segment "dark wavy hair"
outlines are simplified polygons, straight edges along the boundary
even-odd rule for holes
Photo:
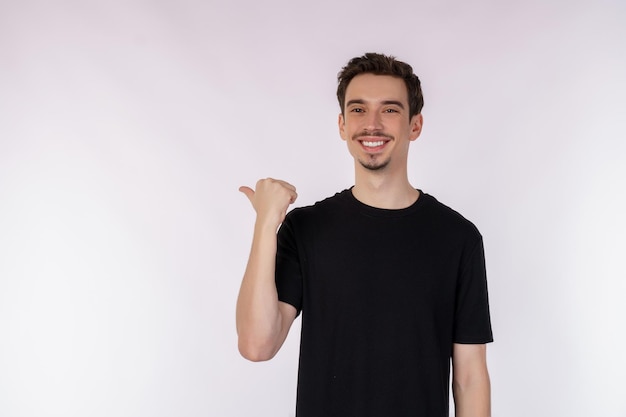
[[[358,75],[369,73],[377,75],[387,75],[403,79],[407,88],[409,107],[409,118],[420,113],[423,107],[424,103],[420,80],[413,72],[412,67],[408,64],[398,60],[394,57],[376,53],[366,53],[364,56],[352,58],[348,63],[338,74],[338,79],[337,96],[342,114],[344,114],[345,96],[348,85],[353,78]]]

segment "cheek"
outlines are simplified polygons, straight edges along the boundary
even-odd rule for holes
[[[357,149],[358,144],[352,141],[346,141],[347,147],[347,149],[350,155],[354,158],[358,158],[359,153]]]

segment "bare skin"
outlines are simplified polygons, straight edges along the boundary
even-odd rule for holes
[[[419,137],[423,123],[422,114],[410,115],[406,88],[402,79],[363,73],[355,77],[348,86],[346,93],[345,108],[338,118],[339,132],[354,159],[355,184],[352,190],[354,197],[365,204],[383,209],[400,209],[412,205],[419,197],[419,192],[408,181],[407,164],[409,145]],[[255,190],[245,186],[240,189],[249,199],[257,214],[251,252],[237,303],[237,325],[240,352],[246,358],[255,361],[271,359],[281,347],[296,316],[296,308],[278,300],[274,279],[276,248],[276,230],[284,218],[289,205],[295,201],[297,195],[295,187],[285,181],[266,179],[258,181]],[[490,413],[490,384],[487,370],[485,345],[471,345],[453,344],[453,391],[457,417],[488,417]]]
[[[486,346],[483,344],[454,344],[452,357],[453,371],[452,387],[456,413],[456,417],[471,417],[475,416],[488,417],[491,415],[491,397],[490,380],[486,360]]]
[[[288,206],[296,201],[297,195],[295,187],[284,181],[269,178],[257,181],[255,191],[245,185],[239,189],[250,201],[257,214],[251,251],[246,270],[243,278],[237,303],[236,320],[239,339],[239,352],[246,358],[253,361],[262,361],[272,359],[281,347],[296,316],[296,308],[278,300],[275,282],[276,230],[284,219]]]
[[[419,196],[417,190],[409,183],[407,171],[408,152],[410,143],[418,138],[421,132],[423,121],[422,114],[409,116],[407,92],[403,81],[393,77],[364,74],[356,77],[350,82],[346,92],[346,107],[338,120],[340,136],[346,142],[348,149],[355,161],[355,185],[352,191],[355,198],[371,206],[388,209],[396,209],[408,207],[416,201]],[[384,142],[381,146],[365,146],[369,143],[373,144]]]

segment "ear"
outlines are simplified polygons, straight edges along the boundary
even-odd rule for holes
[[[345,127],[345,121],[344,117],[342,113],[340,113],[338,117],[338,124],[340,137],[345,141],[347,140],[346,136]]]
[[[412,141],[416,140],[419,136],[420,136],[423,124],[423,118],[421,112],[420,114],[414,115],[411,120],[410,123],[410,127],[411,127],[409,139]]]

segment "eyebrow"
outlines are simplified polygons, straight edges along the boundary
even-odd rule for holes
[[[401,108],[402,109],[404,109],[404,106],[402,102],[395,100],[385,100],[381,102],[384,105],[395,105]],[[366,104],[365,100],[359,99],[355,99],[351,100],[346,103],[346,107],[355,104]]]

